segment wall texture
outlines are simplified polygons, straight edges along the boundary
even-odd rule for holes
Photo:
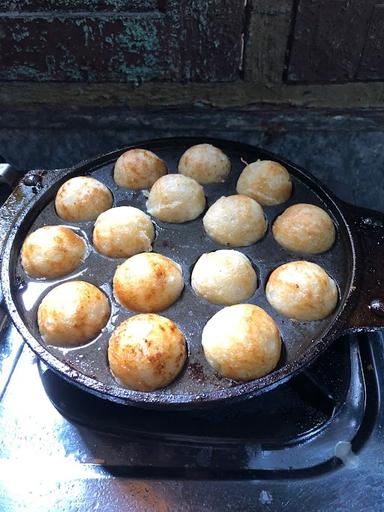
[[[0,109],[7,110],[53,108],[121,107],[138,110],[197,107],[238,109],[263,106],[327,108],[379,108],[384,106],[384,6],[374,0],[177,0],[150,0],[125,2],[121,0],[3,0],[0,9]]]

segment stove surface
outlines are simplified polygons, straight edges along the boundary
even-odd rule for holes
[[[0,403],[0,510],[56,511],[125,510],[289,510],[382,510],[384,501],[383,412],[380,405],[380,394],[383,378],[377,368],[383,368],[384,337],[376,334],[341,338],[304,374],[271,392],[238,405],[207,411],[185,412],[155,412],[106,403],[75,388],[41,365],[27,346],[16,352],[18,360]],[[3,327],[2,339],[20,341],[12,325],[6,320]]]

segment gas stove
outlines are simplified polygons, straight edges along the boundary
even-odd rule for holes
[[[72,386],[41,364],[23,341],[0,306],[0,511],[113,511],[183,511],[268,510],[375,511],[384,510],[384,414],[381,402],[381,391],[384,385],[384,335],[379,333],[350,336],[339,339],[307,370],[275,390],[239,404],[212,409],[183,412],[159,412],[107,403]],[[0,189],[0,203],[5,199],[6,192]]]
[[[159,412],[107,403],[72,386],[41,364],[22,340],[6,317],[2,321],[1,357],[2,393],[0,408],[1,449],[0,470],[0,511],[29,510],[80,511],[101,510],[282,510],[382,510],[384,502],[383,411],[379,392],[383,386],[384,338],[381,334],[362,335],[340,339],[304,373],[272,391],[257,398],[235,405],[208,410],[181,412]]]

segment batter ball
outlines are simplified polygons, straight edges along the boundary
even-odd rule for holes
[[[229,305],[240,303],[252,296],[256,289],[257,283],[257,279],[256,274],[249,260],[245,255],[238,251],[232,250],[218,250],[218,251],[207,253],[202,255],[197,262],[193,270],[191,278],[191,283],[194,290],[197,294],[211,303]]]
[[[233,195],[219,198],[208,210],[203,219],[203,223],[205,230],[209,237],[219,244],[235,247],[246,246],[251,245],[263,237],[267,229],[267,225],[262,207],[255,200],[243,195]]]
[[[162,310],[167,308],[179,298],[184,286],[182,271],[180,265],[168,258],[160,254],[154,253],[143,253],[131,257],[118,267],[115,273],[113,281],[113,286],[114,294],[119,303],[128,309],[141,312],[153,312]]]
[[[127,257],[142,252],[151,250],[155,234],[154,226],[149,216],[137,208],[129,206],[122,206],[108,210],[100,215],[97,219],[94,227],[93,236],[93,243],[98,252],[110,257]]]
[[[55,203],[56,211],[59,216],[66,221],[75,222],[95,220],[99,214],[111,208],[113,201],[112,194],[106,186],[97,180],[91,177],[79,176],[66,181],[59,189],[56,196]]]
[[[288,200],[291,194],[292,189],[292,185],[289,173],[282,165],[273,161],[263,160],[259,160],[246,166],[239,177],[237,184],[237,192],[248,196],[256,200],[262,205],[276,205],[284,202]]]
[[[279,331],[274,321],[264,310],[257,306],[249,304],[239,304],[223,308],[210,319],[205,326],[202,335],[202,344],[206,358],[210,365],[223,376],[234,380],[249,381],[264,376],[273,370],[279,361],[282,345]]]
[[[274,270],[270,276],[266,286],[266,295],[269,302],[279,313],[289,318],[302,321],[319,320],[326,318],[335,308],[338,300],[338,294],[337,287],[334,280],[318,265],[307,261],[294,261],[282,265]]]
[[[83,259],[86,252],[86,245],[83,239],[68,227],[62,226],[46,226],[40,228],[28,235],[23,244],[21,252],[21,262],[25,271],[29,276],[37,278],[56,278],[70,273],[77,268]]]
[[[195,219],[201,214],[205,207],[206,202],[203,187],[193,179],[179,174],[169,174],[157,180],[150,191],[149,197],[146,204],[148,213],[161,221],[173,223],[181,223]]]
[[[328,250],[333,244],[335,240],[335,226],[330,216],[323,209],[311,204],[296,204],[286,209],[275,221],[272,229],[274,237],[279,244],[289,251],[316,254],[322,253]]]
[[[230,171],[231,166],[229,158],[225,155],[223,151],[216,147],[210,144],[199,144],[189,148],[181,157],[178,167],[179,173],[194,179],[198,182],[202,184],[221,182],[225,181]]]
[[[38,324],[39,330],[45,342],[50,345],[69,348],[83,345],[97,336],[106,325],[110,315],[110,305],[106,295],[95,286],[85,281],[68,281],[54,288],[44,297],[38,308]]]
[[[141,391],[152,391],[166,386],[174,380],[184,365],[187,355],[185,340],[182,333],[174,322],[156,314],[139,314],[124,321],[115,329],[109,341],[108,352],[108,358],[111,371],[120,384],[130,389]]]
[[[156,180],[167,173],[165,162],[152,152],[144,149],[131,149],[121,155],[116,162],[114,169],[114,180],[119,186],[131,189],[150,189]]]

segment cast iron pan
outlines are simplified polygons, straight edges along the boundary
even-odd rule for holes
[[[93,222],[72,223],[64,222],[56,215],[54,207],[55,194],[62,183],[75,175],[91,175],[105,183],[113,193],[115,205],[133,205],[145,211],[145,197],[142,191],[131,191],[117,187],[112,178],[113,167],[116,160],[128,147],[107,154],[67,169],[27,172],[1,210],[2,284],[6,305],[14,323],[28,344],[42,360],[64,378],[89,392],[115,402],[153,408],[195,408],[252,397],[282,383],[308,365],[336,339],[346,332],[377,329],[384,327],[384,214],[353,207],[338,200],[309,174],[286,160],[260,149],[239,143],[213,139],[189,138],[175,138],[149,141],[129,146],[150,149],[164,159],[170,172],[176,172],[178,160],[187,148],[197,143],[208,142],[223,149],[232,161],[232,171],[226,183],[205,186],[208,207],[220,196],[235,193],[235,183],[245,163],[261,159],[270,159],[282,163],[292,175],[293,195],[286,203],[264,209],[269,225],[267,234],[260,242],[240,250],[250,258],[258,274],[259,286],[249,301],[262,307],[275,319],[281,331],[284,347],[281,359],[275,371],[264,377],[244,384],[219,377],[206,362],[200,344],[201,331],[206,322],[222,306],[211,305],[196,296],[190,287],[190,275],[194,264],[202,253],[221,248],[206,236],[202,226],[202,217],[184,224],[165,224],[154,219],[157,235],[152,249],[172,258],[182,265],[186,285],[181,299],[161,313],[175,321],[186,335],[189,357],[184,370],[174,383],[164,389],[149,393],[129,390],[117,385],[109,370],[106,353],[109,336],[114,327],[133,314],[116,303],[111,292],[111,285],[115,268],[124,260],[104,257],[92,248]],[[57,284],[72,279],[87,280],[104,290],[110,298],[112,311],[108,325],[99,337],[83,347],[67,350],[46,346],[41,339],[37,328],[36,311],[41,298]],[[337,282],[339,289],[339,303],[334,313],[325,320],[313,322],[296,322],[278,315],[267,302],[264,291],[268,275],[280,264],[299,259],[306,259],[320,264]],[[47,281],[27,278],[19,262],[20,247],[28,232],[46,224],[64,224],[72,227],[88,241],[88,255],[81,267],[65,278]],[[337,230],[337,241],[327,253],[316,256],[308,256],[287,252],[276,243],[271,233],[271,226],[275,218],[289,206],[301,202],[313,203],[326,209],[334,220]],[[18,173],[6,164],[3,168],[3,181],[14,181]]]

